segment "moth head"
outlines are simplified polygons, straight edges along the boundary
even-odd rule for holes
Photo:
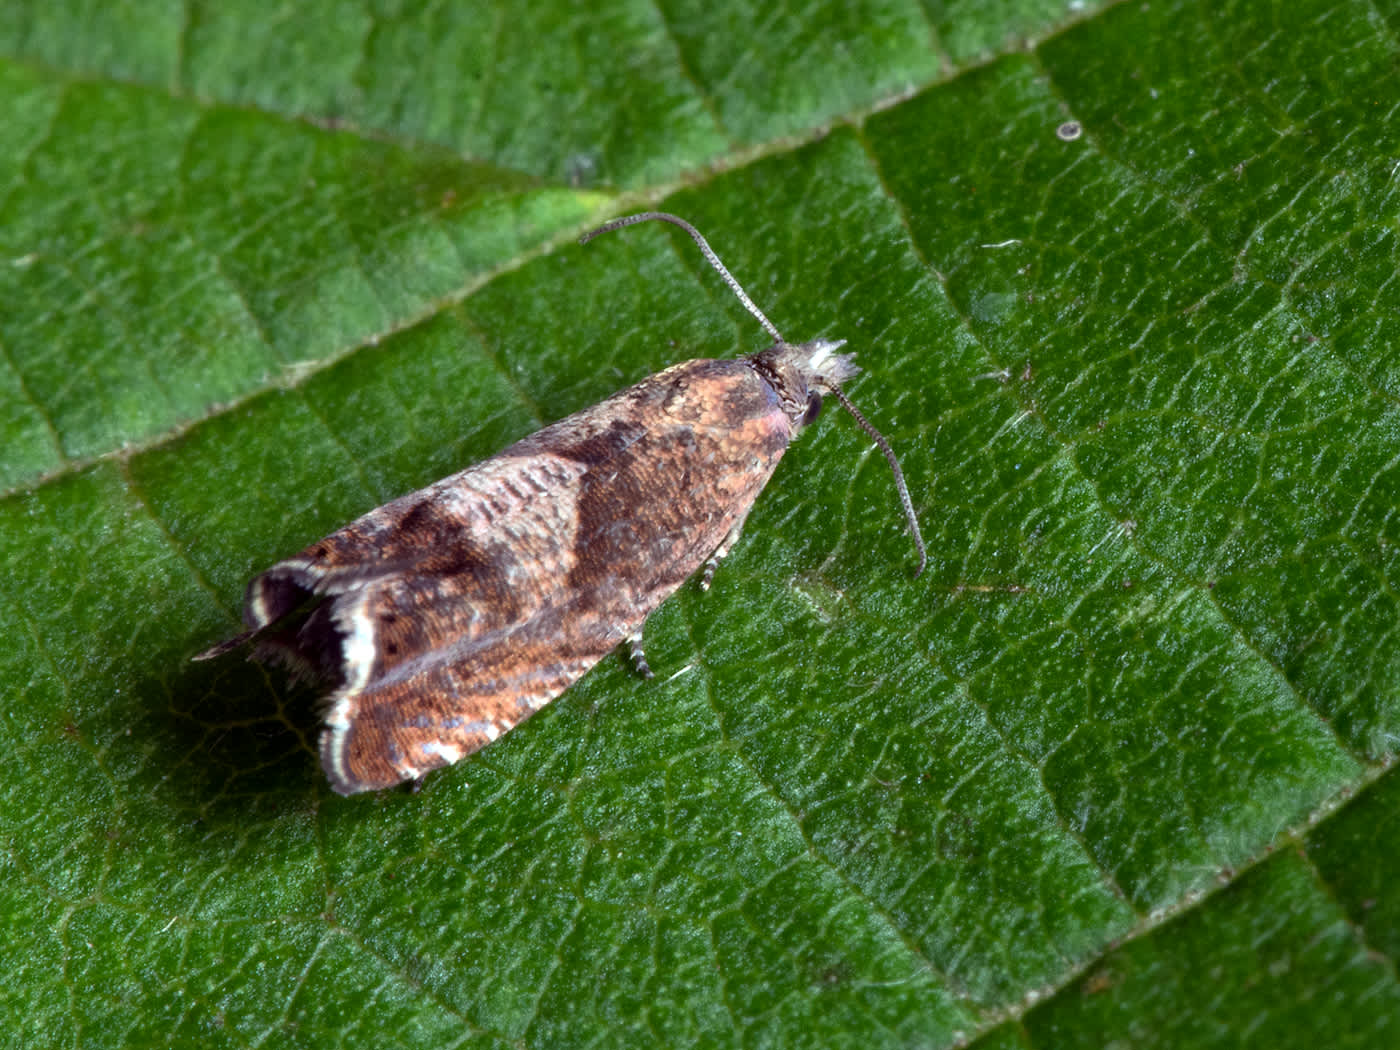
[[[845,340],[816,340],[800,344],[779,343],[749,359],[755,368],[773,388],[795,429],[799,429],[815,420],[820,412],[823,394],[832,392],[842,383],[860,372],[852,354],[840,354],[836,352],[845,345]]]

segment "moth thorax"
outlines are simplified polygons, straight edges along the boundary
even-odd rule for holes
[[[853,355],[836,353],[846,341],[815,340],[800,344],[780,343],[748,359],[755,369],[776,392],[785,413],[797,428],[811,421],[820,405],[820,395],[859,373],[860,369],[854,364]]]

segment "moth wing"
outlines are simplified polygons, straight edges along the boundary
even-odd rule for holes
[[[334,789],[343,794],[386,787],[456,761],[497,739],[567,689],[619,643],[626,631],[594,611],[565,603],[539,611],[526,621],[469,636],[465,634],[387,669],[380,664],[366,664],[366,677],[349,681],[332,698],[320,744],[322,763]],[[368,594],[356,599],[367,608],[350,608],[347,614],[368,623],[367,607],[375,600]]]
[[[561,483],[535,517],[494,523],[469,535],[481,556],[464,557],[449,572],[394,575],[337,598],[350,674],[332,699],[321,744],[322,762],[335,790],[345,794],[388,786],[452,763],[495,740],[569,687],[628,635],[737,531],[788,445],[792,430],[752,372],[739,362],[695,361],[670,369],[603,404],[544,430],[466,475],[473,492],[465,501],[476,508],[485,497],[478,473],[489,468],[507,491],[519,488],[526,473],[556,477]],[[462,496],[459,479],[437,485],[430,505],[449,507]]]
[[[322,762],[335,789],[344,794],[384,787],[451,763],[494,739],[567,688],[625,637],[737,530],[785,450],[793,432],[767,385],[742,361],[684,362],[527,438],[485,462],[379,508],[263,573],[250,584],[244,617],[259,647],[334,683],[321,742]]]

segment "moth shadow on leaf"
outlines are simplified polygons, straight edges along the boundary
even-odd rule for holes
[[[168,716],[174,741],[162,782],[177,804],[182,801],[210,817],[224,808],[245,812],[250,805],[303,808],[320,794],[321,779],[316,758],[316,740],[321,728],[320,694],[316,688],[252,661],[237,658],[211,663],[188,663],[169,688]]]

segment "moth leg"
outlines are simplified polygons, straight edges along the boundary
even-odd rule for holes
[[[646,659],[643,647],[643,640],[642,629],[640,625],[626,640],[629,650],[630,659],[637,674],[646,679],[651,679],[655,676]]]
[[[705,562],[700,583],[701,590],[706,592],[710,587],[716,570],[719,564],[727,555],[739,539],[742,530],[743,520],[737,522],[719,545]]]

